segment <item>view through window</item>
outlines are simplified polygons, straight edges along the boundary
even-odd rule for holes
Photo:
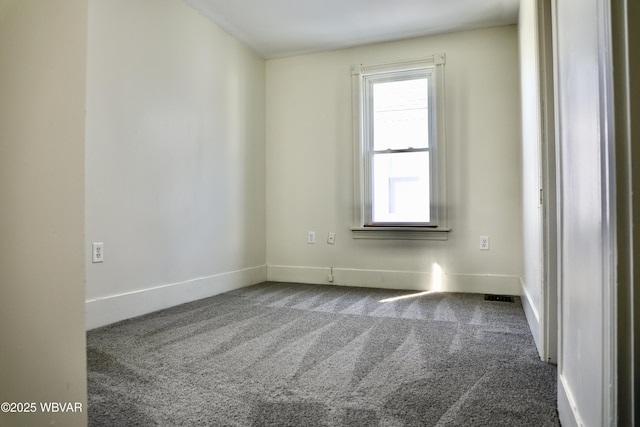
[[[430,223],[430,165],[428,115],[428,79],[423,77],[396,81],[373,83],[373,93],[371,99],[373,103],[372,156],[372,176],[373,180],[372,209],[372,219],[374,223]]]

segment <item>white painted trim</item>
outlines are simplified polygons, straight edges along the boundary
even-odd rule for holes
[[[618,401],[617,303],[616,297],[618,278],[617,274],[618,252],[617,236],[616,175],[616,143],[615,130],[616,124],[614,102],[614,81],[612,33],[611,3],[602,0],[597,2],[598,58],[600,105],[600,140],[601,148],[602,216],[603,220],[601,224],[603,253],[602,266],[602,307],[603,343],[602,348],[603,382],[602,425],[616,425]]]
[[[558,261],[558,225],[557,208],[558,204],[556,176],[556,154],[554,81],[553,32],[552,11],[551,0],[538,1],[538,13],[537,20],[539,43],[541,109],[542,129],[541,172],[543,195],[543,229],[542,242],[543,248],[542,261],[542,288],[540,334],[541,343],[538,347],[544,361],[552,363],[558,363]]]
[[[515,295],[521,295],[520,277],[513,275],[489,274],[447,273],[435,274],[431,272],[404,271],[394,270],[376,270],[333,267],[333,282],[329,282],[330,267],[291,266],[275,265],[268,265],[267,270],[267,281],[318,284],[331,284],[343,286],[369,287],[391,289],[416,290],[438,290],[450,292],[483,293]]]
[[[523,278],[520,278],[521,288],[521,299],[524,312],[541,360],[545,360],[542,335],[541,334],[542,330],[541,325],[540,315],[538,310],[533,303],[532,297],[528,291]]]
[[[540,317],[539,312],[535,306],[532,302],[532,298],[526,287],[525,283],[523,278],[521,276],[520,281],[522,291],[522,295],[526,300],[526,304],[530,307],[529,309],[534,321],[539,324],[540,322]],[[523,303],[524,305],[524,300]]]
[[[572,394],[563,376],[559,374],[558,379],[558,385],[557,389],[558,397],[558,409],[561,425],[564,427],[582,427],[584,424],[579,413]]]
[[[444,69],[446,61],[446,53],[437,53],[424,59],[369,65],[356,64],[351,66],[352,84],[352,130],[354,161],[354,189],[353,238],[447,240],[448,236],[446,169],[445,100],[445,82]],[[364,227],[372,222],[371,214],[372,206],[371,160],[369,154],[373,151],[370,139],[370,115],[368,111],[370,96],[368,89],[369,83],[385,74],[408,73],[421,70],[429,75],[429,137],[430,143],[429,150],[432,162],[430,176],[431,184],[431,209],[429,223],[438,229],[423,230],[419,233],[389,224],[384,231],[377,227]]]
[[[239,270],[186,280],[182,282],[162,285],[130,292],[87,300],[85,304],[86,314],[86,329],[88,330],[181,304],[208,297],[265,281],[267,276],[267,265],[262,265]]]
[[[353,239],[365,239],[388,240],[435,240],[444,241],[448,240],[448,234],[452,229],[436,228],[398,227],[351,227]]]
[[[334,282],[329,282],[330,267],[320,267],[264,265],[245,269],[192,279],[177,283],[167,284],[120,294],[86,300],[86,330],[92,329],[174,306],[208,297],[268,280],[280,282],[341,285],[348,286],[414,290],[438,290],[451,292],[484,293],[514,295],[521,295],[521,277],[513,275],[454,273],[442,273],[390,270],[378,270],[343,268],[333,268]]]
[[[355,76],[375,74],[392,71],[403,71],[421,69],[437,65],[444,65],[446,62],[446,53],[437,53],[421,59],[416,59],[364,65],[362,64],[355,64],[351,66],[352,75]]]

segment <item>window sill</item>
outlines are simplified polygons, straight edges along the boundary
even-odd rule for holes
[[[352,237],[355,239],[367,239],[390,240],[435,240],[444,241],[448,240],[448,233],[452,230],[448,228],[407,227],[355,227],[350,229],[352,230]]]

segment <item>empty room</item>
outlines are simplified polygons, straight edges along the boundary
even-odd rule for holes
[[[0,426],[41,425],[433,426],[456,425],[573,426],[634,425],[636,320],[633,288],[634,210],[631,140],[637,137],[629,88],[635,77],[637,5],[601,0],[312,1],[134,0],[0,0],[0,185],[2,192],[0,255]]]

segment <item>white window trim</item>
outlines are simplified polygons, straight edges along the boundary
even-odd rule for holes
[[[447,240],[449,231],[447,217],[446,176],[445,169],[446,165],[444,81],[445,53],[439,53],[423,59],[372,65],[352,65],[353,136],[354,144],[354,214],[352,230],[353,239],[410,239]],[[435,181],[433,188],[436,203],[431,213],[437,224],[430,226],[401,225],[395,226],[367,226],[371,209],[368,199],[369,174],[365,157],[367,150],[366,132],[363,117],[365,113],[364,87],[367,77],[383,73],[412,71],[410,70],[429,70],[434,84],[430,89],[435,91],[435,108],[430,108],[430,114],[434,114],[432,134],[433,152],[435,159],[432,177]]]

